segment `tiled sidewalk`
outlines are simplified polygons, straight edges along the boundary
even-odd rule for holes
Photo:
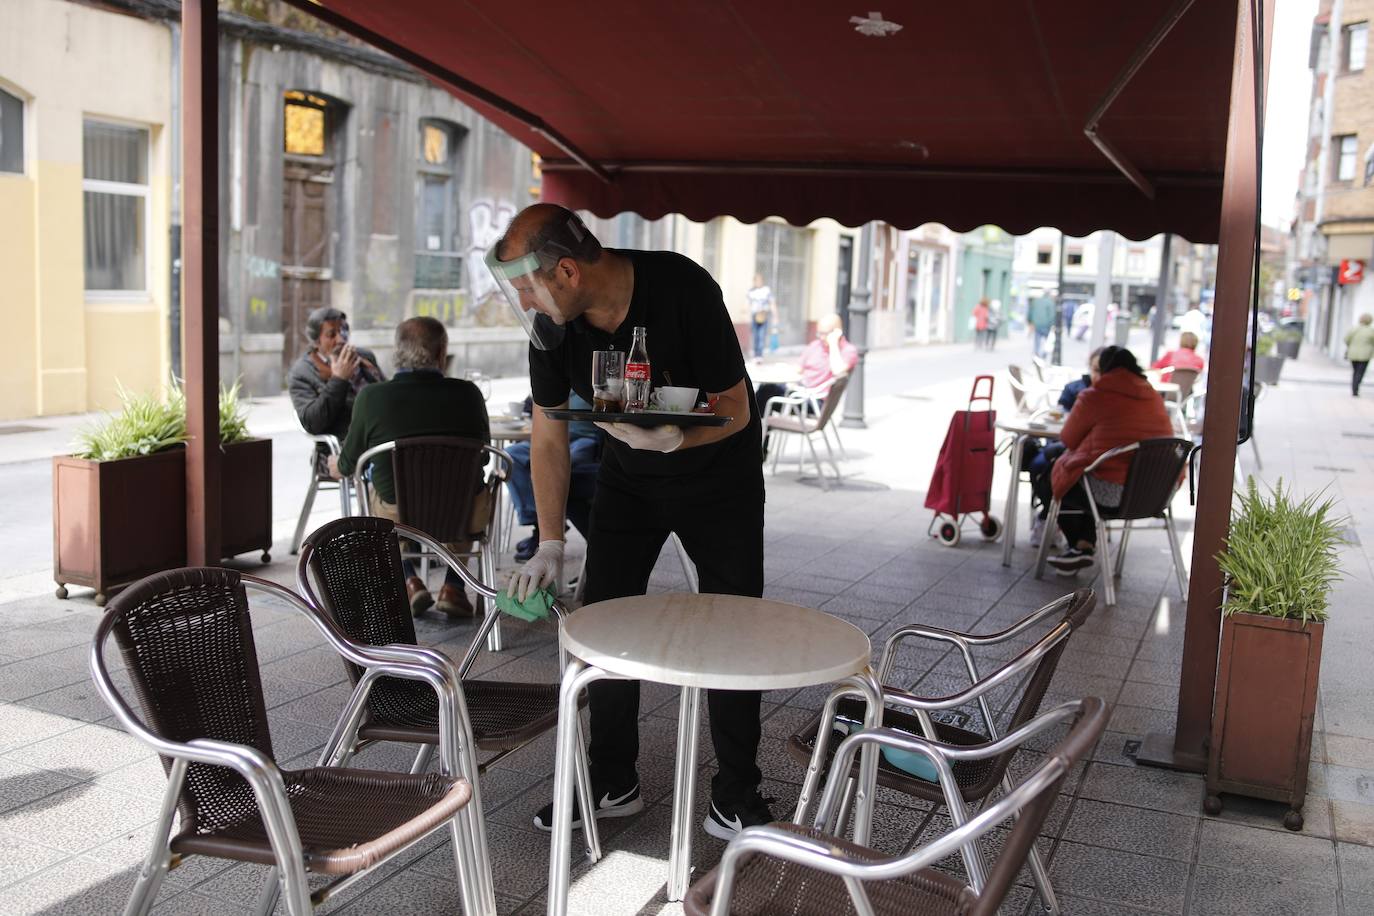
[[[1136,767],[1128,752],[1144,732],[1171,727],[1177,688],[1183,613],[1162,533],[1136,536],[1116,609],[1099,608],[1070,645],[1046,701],[1095,693],[1116,704],[1108,730],[1091,761],[1068,781],[1040,840],[1067,914],[1182,913],[1364,914],[1374,912],[1374,709],[1366,659],[1374,625],[1363,617],[1372,568],[1361,544],[1346,549],[1349,579],[1338,588],[1326,642],[1320,716],[1304,832],[1294,835],[1281,828],[1282,806],[1231,799],[1220,818],[1201,813],[1202,777]],[[8,629],[0,645],[0,913],[110,913],[121,909],[164,785],[161,768],[144,747],[115,728],[88,680],[85,652],[99,611],[88,601],[37,597],[0,605]],[[767,595],[842,615],[880,640],[898,624],[919,621],[958,629],[997,630],[1073,586],[1071,579],[1032,580],[1023,534],[1012,569],[1000,567],[1000,547],[968,541],[951,551],[926,538],[922,494],[950,409],[967,389],[964,381],[922,389],[923,400],[894,398],[870,404],[870,429],[845,432],[856,484],[825,493],[785,471],[768,482]],[[1374,430],[1374,408],[1343,393],[1341,369],[1306,360],[1260,407],[1260,429],[1266,476],[1281,474],[1304,491],[1333,483],[1359,537],[1374,544],[1374,492],[1367,443]],[[638,817],[603,823],[606,859],[574,873],[573,911],[588,914],[680,912],[663,902],[676,702],[671,690],[645,685],[640,772],[647,809]],[[264,603],[255,617],[276,755],[289,766],[312,763],[347,695],[343,669],[304,620]],[[501,912],[542,913],[548,843],[529,818],[549,798],[553,740],[549,736],[494,767],[483,786]],[[453,913],[459,911],[450,852],[436,839],[346,894],[329,910],[350,913]],[[248,913],[266,869],[192,860],[168,876],[157,913]],[[820,704],[824,689],[766,694],[762,766],[779,814],[794,802],[802,773],[781,744]],[[480,669],[507,679],[552,679],[555,654],[550,629],[512,624],[504,653],[480,660]],[[882,794],[877,844],[896,853],[948,824],[946,819]],[[961,670],[952,658],[923,649],[902,656],[901,679],[929,696],[950,693]],[[471,629],[425,617],[420,636],[459,653]],[[401,748],[364,751],[359,765],[400,769],[409,759]],[[657,590],[683,587],[676,560],[666,554],[652,582]],[[716,861],[722,845],[698,831],[693,854],[700,868]],[[1004,912],[1033,911],[1033,893],[1024,886]],[[703,781],[712,767],[710,740],[702,736]],[[291,568],[278,562],[269,574],[285,581]],[[1004,468],[1000,463],[995,502],[1000,512]]]

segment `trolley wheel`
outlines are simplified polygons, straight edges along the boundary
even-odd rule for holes
[[[1003,528],[1001,521],[997,517],[990,515],[986,515],[980,523],[979,528],[983,538],[987,541],[996,541],[1002,532]]]
[[[1203,808],[1206,814],[1214,816],[1220,814],[1223,809],[1223,804],[1219,795],[1213,794],[1209,794],[1204,798]]]
[[[1286,829],[1296,832],[1302,830],[1304,823],[1304,817],[1301,811],[1297,810],[1290,810],[1284,815],[1283,824]]]
[[[68,591],[65,585],[60,583],[56,586],[55,594],[58,599],[68,599]]]
[[[951,521],[944,521],[940,523],[937,532],[937,538],[942,545],[949,547],[953,547],[958,545],[961,536],[959,526]]]

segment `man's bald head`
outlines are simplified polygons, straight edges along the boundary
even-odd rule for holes
[[[556,258],[569,257],[584,263],[594,263],[601,257],[601,246],[575,213],[559,205],[548,203],[538,203],[527,207],[515,216],[496,246],[497,260],[509,261],[532,252],[547,252]]]
[[[842,321],[840,317],[837,313],[830,313],[818,319],[817,326],[817,336],[823,338],[838,329],[842,329]]]

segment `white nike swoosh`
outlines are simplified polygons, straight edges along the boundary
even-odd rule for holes
[[[598,803],[598,810],[604,810],[621,804],[627,800],[634,794],[636,787],[632,787],[630,790],[617,798],[612,799],[608,793],[604,794]]]
[[[741,819],[738,815],[730,819],[725,818],[718,808],[713,805],[711,805],[716,817],[723,825],[732,830],[737,832],[742,831],[743,827]]]

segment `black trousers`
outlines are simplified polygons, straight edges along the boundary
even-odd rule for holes
[[[1095,545],[1097,534],[1095,522],[1080,480],[1065,495],[1061,502],[1058,526],[1065,536],[1070,547],[1075,547],[1080,540]],[[1032,473],[1031,480],[1033,491],[1044,506],[1048,507],[1053,497],[1051,479],[1051,466],[1042,474]]]
[[[757,482],[723,491],[695,485],[690,493],[670,493],[672,485],[641,493],[601,477],[593,504],[585,574],[587,603],[646,593],[652,569],[670,532],[676,533],[697,568],[701,593],[763,596],[763,485],[761,471],[757,471]],[[761,692],[708,690],[707,695],[710,729],[720,769],[712,781],[713,799],[731,804],[755,790],[763,778],[756,761],[760,737]],[[619,786],[635,782],[638,751],[639,681],[604,680],[589,685],[590,737],[589,757],[594,781]]]
[[[1367,361],[1352,361],[1352,368],[1353,372],[1352,381],[1352,394],[1358,396],[1360,387],[1364,376],[1368,366],[1369,362]]]

